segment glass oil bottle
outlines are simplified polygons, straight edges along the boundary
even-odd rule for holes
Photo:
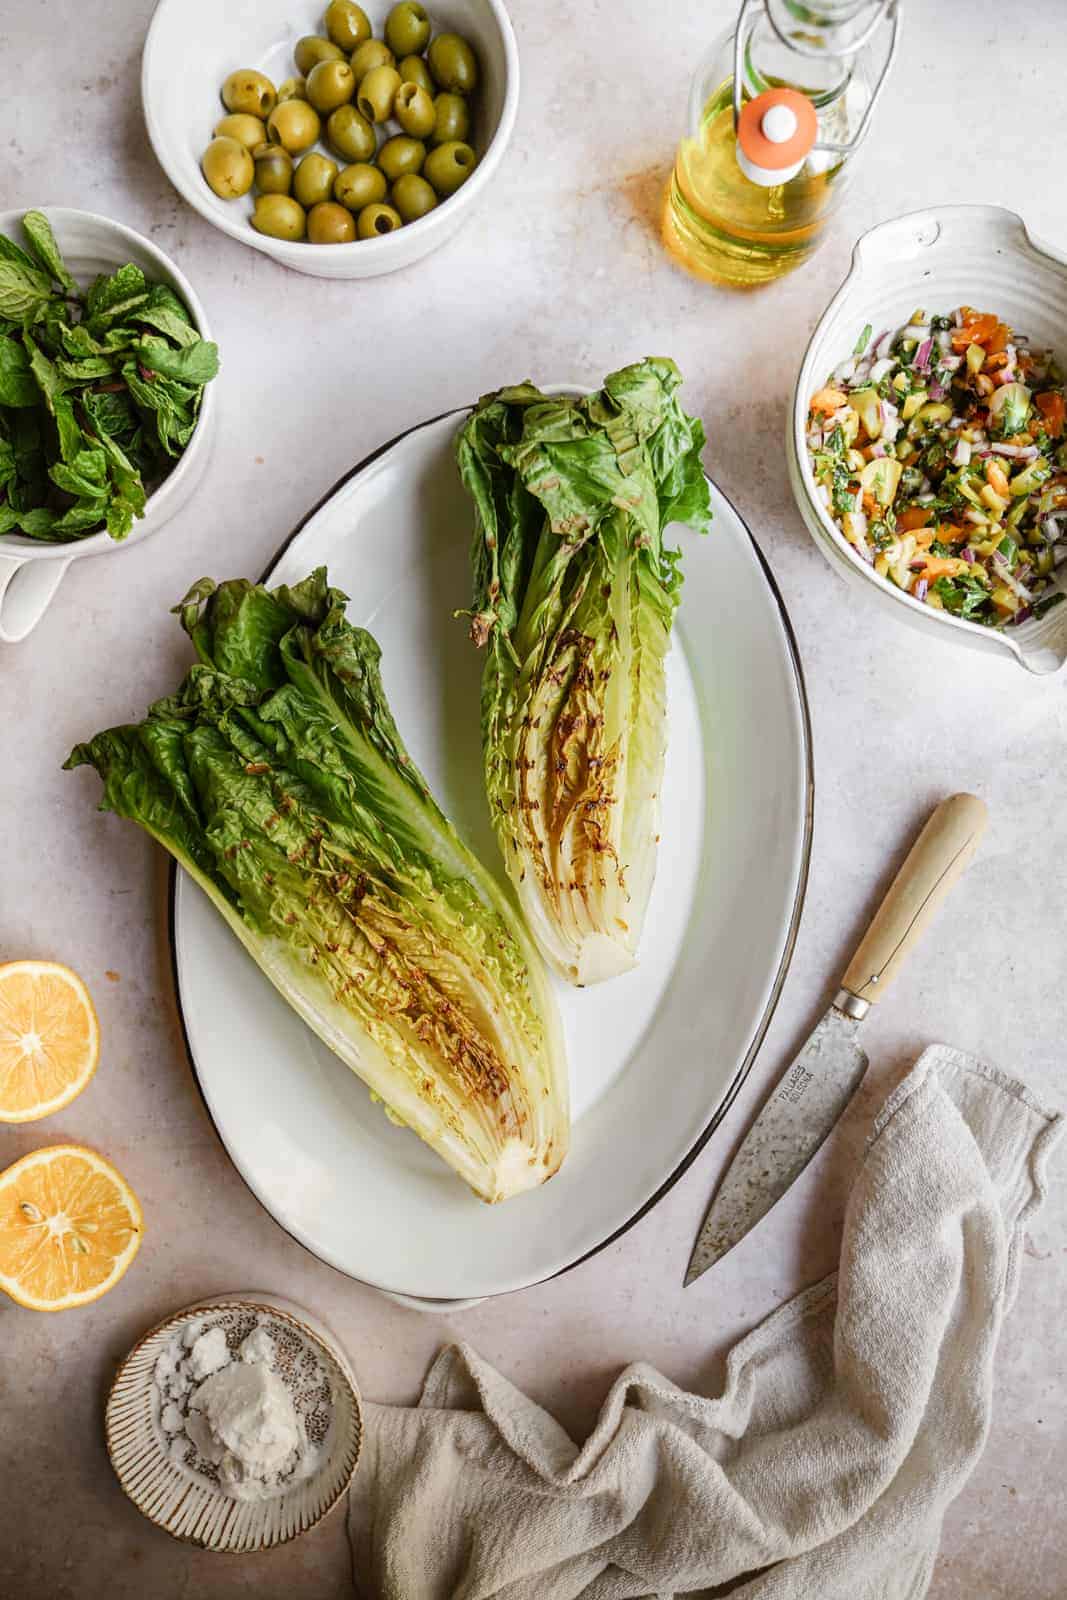
[[[743,0],[735,29],[722,39],[696,73],[691,90],[686,134],[680,144],[664,207],[663,238],[670,252],[691,272],[712,281],[748,288],[772,281],[798,266],[814,249],[841,196],[891,64],[899,32],[899,0]]]

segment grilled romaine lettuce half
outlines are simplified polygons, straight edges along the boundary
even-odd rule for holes
[[[75,748],[66,766],[93,765],[105,783],[102,806],[138,823],[191,874],[277,989],[326,1044],[380,1097],[393,1117],[414,1130],[486,1201],[497,1201],[538,1185],[558,1169],[569,1139],[568,1081],[560,1027],[544,967],[505,891],[463,844],[408,754],[385,699],[374,637],[345,620],[345,599],[321,569],[293,588],[203,580],[177,609],[200,657],[174,696],[155,702],[141,724],[114,728]]]
[[[486,651],[482,682],[482,727],[485,781],[492,822],[529,925],[548,961],[568,982],[584,986],[632,968],[655,873],[660,789],[667,741],[665,665],[681,585],[680,552],[664,545],[664,530],[675,521],[706,532],[710,519],[709,487],[701,465],[703,426],[683,412],[675,395],[682,378],[671,360],[648,359],[608,376],[601,390],[584,398],[548,398],[529,382],[483,398],[462,429],[456,446],[461,477],[474,502],[472,639]]]

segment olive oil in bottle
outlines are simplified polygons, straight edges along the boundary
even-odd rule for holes
[[[841,196],[856,151],[889,66],[898,27],[897,0],[819,0],[802,5],[796,0],[743,0],[736,30],[724,39],[698,72],[692,88],[688,131],[680,144],[665,201],[662,232],[668,249],[689,271],[710,280],[748,288],[772,281],[798,265],[812,252]],[[880,75],[872,89],[861,49],[885,21],[890,27],[889,49]]]

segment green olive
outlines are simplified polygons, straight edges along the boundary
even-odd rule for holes
[[[434,115],[434,124],[431,141],[436,144],[467,140],[470,132],[470,114],[466,100],[459,94],[439,93],[433,103]]]
[[[429,42],[431,30],[430,22],[425,8],[416,0],[401,0],[389,12],[385,25],[384,34],[386,42],[398,57],[421,53]]]
[[[409,55],[400,61],[398,68],[402,81],[414,83],[425,90],[432,97],[436,91],[436,86],[424,59],[418,55]]]
[[[262,73],[253,69],[242,69],[228,75],[222,87],[221,96],[226,109],[231,112],[248,114],[263,118],[267,117],[275,106],[276,92],[273,83]]]
[[[310,148],[319,138],[321,123],[317,112],[305,101],[291,100],[276,108],[269,117],[267,126],[268,140],[272,143],[281,145],[291,154],[298,154]]]
[[[307,79],[307,99],[316,110],[325,116],[350,101],[355,91],[355,79],[351,68],[346,61],[323,61],[313,68]]]
[[[470,93],[476,88],[478,80],[478,70],[476,58],[469,44],[459,35],[452,33],[442,33],[433,40],[427,53],[429,68],[438,85],[443,89],[450,92]]]
[[[279,194],[265,194],[257,197],[251,219],[253,227],[264,234],[281,240],[296,241],[305,238],[306,220],[304,209],[291,197]]]
[[[293,76],[283,81],[277,91],[277,105],[292,99],[307,100],[306,79],[302,76]]]
[[[458,141],[450,141],[431,150],[424,162],[423,175],[441,198],[452,194],[468,179],[476,164],[475,153],[469,145]]]
[[[337,163],[315,151],[304,156],[297,166],[294,174],[292,191],[295,198],[305,208],[313,207],[330,198],[338,171]]]
[[[401,81],[395,67],[383,65],[371,69],[365,76],[359,86],[357,101],[359,110],[370,122],[385,122],[391,115],[396,92],[400,87]]]
[[[254,175],[254,166],[248,150],[241,142],[229,137],[220,137],[212,140],[203,155],[201,165],[204,176],[214,193],[224,199],[233,199],[245,194],[251,187]]]
[[[215,126],[214,133],[215,137],[226,137],[234,139],[251,152],[266,141],[266,126],[260,118],[244,113],[231,113],[221,119]]]
[[[293,181],[293,160],[282,146],[263,144],[253,152],[256,185],[261,193],[286,195],[290,193]]]
[[[402,81],[394,99],[393,114],[405,133],[420,139],[426,139],[433,133],[435,124],[434,104],[430,95],[417,84]]]
[[[357,221],[358,238],[367,239],[387,234],[402,226],[402,219],[399,213],[391,206],[379,203],[374,203],[364,207],[359,214]]]
[[[342,170],[335,181],[333,191],[335,200],[355,214],[368,205],[383,201],[386,195],[387,187],[385,177],[377,167],[367,163],[356,163]]]
[[[354,105],[346,104],[332,113],[327,121],[327,140],[336,153],[347,162],[361,162],[373,159],[377,146],[377,138],[373,126]]]
[[[294,49],[294,59],[298,72],[305,77],[309,75],[314,66],[324,61],[343,59],[343,52],[336,44],[325,38],[315,35],[301,37]]]
[[[378,153],[378,166],[390,182],[394,182],[407,173],[419,173],[426,156],[426,147],[421,141],[405,135],[399,135],[390,138],[382,145]]]
[[[417,220],[437,206],[437,197],[431,185],[422,177],[414,173],[407,173],[399,178],[392,188],[390,199],[393,205],[406,224]]]
[[[351,54],[350,63],[356,80],[357,90],[361,85],[364,77],[372,70],[381,66],[394,66],[395,60],[392,53],[385,44],[378,40],[371,39],[364,42]]]
[[[331,41],[345,52],[350,52],[372,36],[372,27],[366,12],[351,0],[332,0],[326,10],[324,19],[327,33]]]
[[[354,241],[356,234],[355,222],[350,212],[340,205],[327,200],[315,204],[308,215],[307,224],[308,239],[313,244],[334,244]]]

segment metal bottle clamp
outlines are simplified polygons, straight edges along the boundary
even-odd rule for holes
[[[900,29],[900,0],[873,0],[874,9],[869,22],[857,38],[844,49],[831,51],[821,44],[808,43],[784,33],[774,13],[770,0],[742,0],[734,36],[733,107],[734,125],[736,130],[742,109],[746,15],[761,6],[771,27],[781,43],[796,54],[820,60],[839,59],[855,55],[869,42],[884,21],[888,21],[891,27],[886,58],[880,75],[852,140],[846,143],[817,139],[812,149],[847,156],[857,150],[868,130],[870,119],[886,81],[895,56]]]

